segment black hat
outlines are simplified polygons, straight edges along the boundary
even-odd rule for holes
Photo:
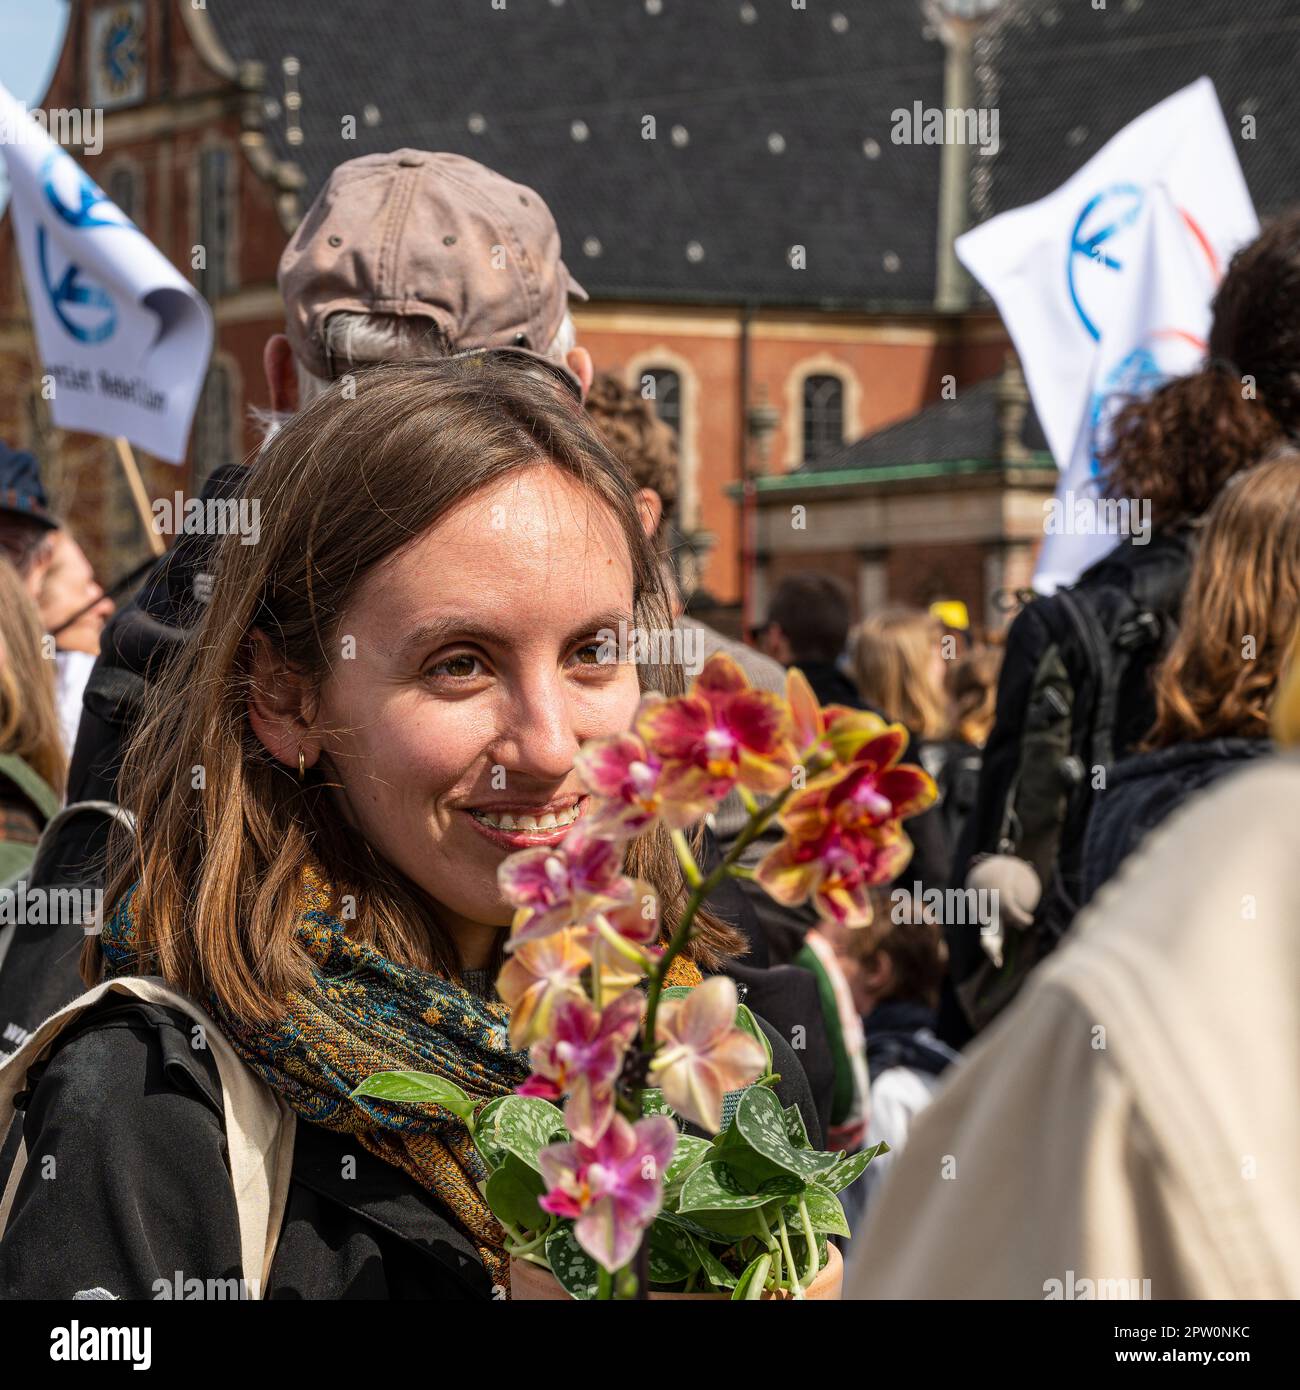
[[[32,454],[11,449],[0,440],[0,512],[20,516],[48,529],[58,529],[59,522],[50,514],[48,500],[41,481],[38,462]]]

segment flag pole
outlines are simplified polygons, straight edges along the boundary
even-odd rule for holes
[[[124,436],[116,436],[114,441],[118,459],[131,492],[133,501],[148,538],[152,553],[160,557],[165,551],[165,542],[153,523],[153,518],[147,494],[130,444]]]

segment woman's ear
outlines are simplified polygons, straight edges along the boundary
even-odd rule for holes
[[[251,687],[248,699],[249,722],[257,738],[276,760],[296,770],[300,765],[313,766],[321,754],[321,740],[312,718],[314,693],[305,676],[287,663],[264,632],[254,629],[250,660]]]
[[[640,488],[638,494],[639,506],[643,530],[649,539],[654,539],[663,516],[663,500],[658,492],[649,488]]]

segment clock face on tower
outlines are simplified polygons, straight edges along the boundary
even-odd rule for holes
[[[93,105],[109,109],[143,100],[146,88],[145,0],[118,0],[99,6],[89,17],[89,83]]]

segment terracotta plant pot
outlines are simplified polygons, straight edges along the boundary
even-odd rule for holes
[[[510,1266],[511,1296],[513,1301],[572,1301],[569,1295],[549,1271],[528,1261],[512,1259]],[[843,1264],[839,1249],[831,1244],[827,1265],[804,1291],[806,1300],[839,1301],[842,1293]],[[725,1301],[729,1296],[724,1293],[697,1292],[691,1293],[651,1292],[650,1300],[685,1301]],[[764,1293],[764,1300],[789,1300],[792,1296],[784,1291],[779,1295]]]

